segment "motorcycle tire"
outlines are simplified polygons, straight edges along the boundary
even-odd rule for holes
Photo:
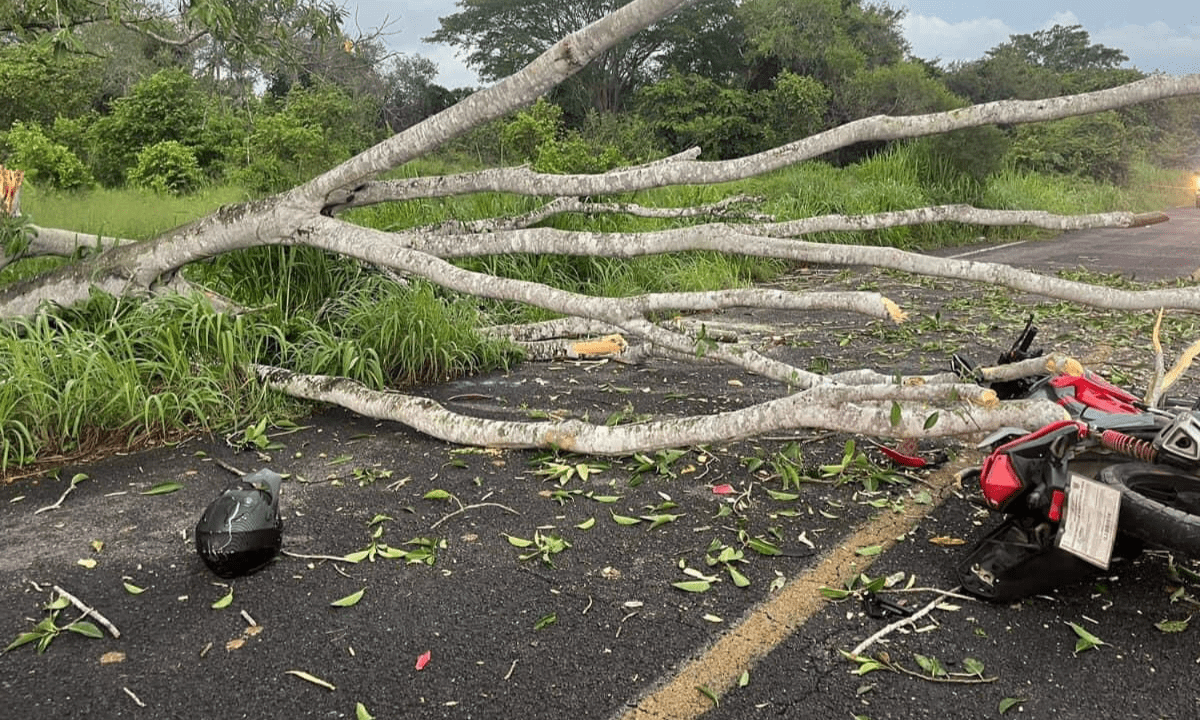
[[[1186,554],[1194,558],[1200,558],[1200,477],[1172,467],[1146,463],[1120,463],[1102,468],[1096,480],[1121,490],[1122,496],[1118,530],[1154,545]]]

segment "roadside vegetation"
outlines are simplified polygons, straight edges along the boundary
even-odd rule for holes
[[[31,463],[154,442],[197,431],[238,432],[307,412],[301,403],[258,390],[241,368],[249,361],[353,378],[374,388],[412,386],[518,362],[519,352],[476,331],[486,325],[543,318],[539,311],[464,297],[351,260],[307,248],[264,247],[217,257],[187,270],[189,278],[251,310],[235,317],[216,313],[203,298],[173,297],[138,303],[99,295],[82,306],[0,324],[0,472],[12,473]],[[16,30],[2,19],[0,31],[15,42],[0,46],[0,164],[26,172],[20,218],[3,220],[0,241],[18,247],[27,222],[140,241],[209,214],[222,205],[284,190],[450,105],[470,91],[434,85],[437,67],[416,57],[385,60],[379,41],[334,37],[313,71],[239,58],[219,73],[140,33],[112,28],[104,46],[137,47],[136,63],[70,50]],[[898,29],[902,11],[858,3],[709,0],[678,20],[705,30],[688,43],[671,41],[643,75],[613,78],[592,67],[528,109],[457,139],[396,174],[415,177],[522,163],[544,173],[591,173],[652,161],[699,145],[704,160],[751,154],[868,115],[934,112],[1002,98],[1031,98],[1112,86],[1142,77],[1118,50],[1093,44],[1081,27],[1062,27],[1014,37],[974,61],[945,67],[910,56]],[[613,199],[660,207],[694,206],[742,195],[760,198],[748,209],[784,220],[836,213],[855,215],[949,203],[1070,213],[1157,210],[1186,202],[1184,157],[1197,138],[1195,100],[1180,100],[1033,126],[976,129],[930,139],[859,145],[784,171],[736,184],[656,190]],[[465,266],[590,294],[615,295],[744,286],[776,278],[788,269],[782,262],[687,252],[632,260],[501,255],[458,261]],[[352,211],[348,216],[362,225],[393,231],[530,212],[547,199],[481,193],[461,198],[393,203]],[[818,236],[821,241],[929,249],[968,242],[1029,237],[1029,230],[940,224]],[[486,18],[483,3],[467,2],[443,23],[435,39],[481,53],[484,80],[503,78],[528,58],[497,56],[477,30],[486,22],[509,34],[505,7]],[[563,215],[546,222],[566,229],[620,232],[707,220],[669,221],[617,215]],[[20,282],[63,260],[28,257],[0,270],[0,283]],[[800,19],[819,12],[827,34],[788,39]],[[100,46],[98,25],[73,29],[79,47]],[[723,51],[731,38],[746,48],[742,54]]]

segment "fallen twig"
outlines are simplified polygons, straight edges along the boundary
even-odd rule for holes
[[[884,627],[863,641],[851,651],[851,656],[858,657],[870,646],[882,638],[902,627],[915,624],[916,621],[928,614],[947,598],[961,590],[961,585],[952,590],[941,592],[938,597],[912,615],[896,621]]]
[[[114,638],[120,638],[120,631],[106,618],[93,608],[84,603],[80,600],[57,585],[53,585],[53,590],[68,601],[83,613],[80,619],[84,617],[90,616],[107,629]]]
[[[34,511],[35,515],[43,512],[60,508],[66,498],[76,487],[80,483],[88,479],[87,474],[79,473],[71,479],[69,487],[63,492],[58,501],[53,504],[38,509]]]
[[[485,502],[468,505],[465,505],[441,518],[430,526],[431,531],[439,525],[452,517],[471,509],[489,506],[499,507],[513,514],[521,515],[521,513],[507,506],[497,503]]]

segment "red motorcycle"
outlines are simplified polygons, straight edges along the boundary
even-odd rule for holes
[[[962,474],[964,487],[977,483],[981,505],[1006,516],[1002,524],[973,546],[956,570],[964,588],[980,598],[1003,602],[1046,591],[1106,568],[1114,558],[1135,556],[1146,543],[1200,558],[1200,411],[1197,406],[1149,407],[1134,395],[1090,372],[992,385],[1003,400],[1018,397],[1053,400],[1068,410],[1072,418],[1029,432],[1016,429],[1000,430],[982,444],[992,449],[980,467]],[[1001,362],[1011,362],[1040,354],[1028,351],[1037,330],[1030,323]],[[969,363],[956,355],[955,368],[964,376],[974,371]]]

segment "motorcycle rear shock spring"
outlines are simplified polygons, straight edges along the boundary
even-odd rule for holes
[[[1144,441],[1132,436],[1113,430],[1104,430],[1100,437],[1101,445],[1124,455],[1146,462],[1155,462],[1157,458],[1157,451],[1150,442]]]

